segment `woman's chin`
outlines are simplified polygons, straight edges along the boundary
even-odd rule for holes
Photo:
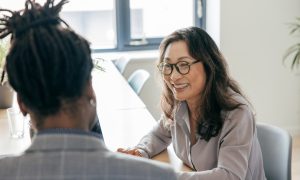
[[[178,101],[185,101],[187,99],[184,97],[179,95],[175,95],[174,98]]]

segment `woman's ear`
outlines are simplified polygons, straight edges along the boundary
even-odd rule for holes
[[[28,114],[28,110],[26,106],[23,102],[22,99],[18,93],[17,94],[17,100],[21,113],[22,111],[23,116],[26,116]]]

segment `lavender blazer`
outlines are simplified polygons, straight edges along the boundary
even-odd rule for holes
[[[179,179],[186,180],[215,180],[219,179],[226,180],[266,180],[264,171],[262,155],[259,142],[258,141],[254,117],[250,107],[242,96],[235,94],[234,95],[235,100],[243,104],[237,109],[227,112],[223,111],[221,114],[224,120],[223,126],[219,134],[215,137],[211,138],[208,142],[202,139],[198,135],[197,142],[192,146],[190,141],[189,118],[188,110],[186,102],[182,102],[174,116],[174,120],[166,119],[163,115],[159,122],[150,133],[143,137],[139,144],[136,147],[140,149],[143,156],[150,158],[165,149],[172,142],[175,153],[186,165],[195,170],[195,172],[179,172]]]

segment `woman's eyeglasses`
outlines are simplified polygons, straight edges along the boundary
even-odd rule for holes
[[[164,62],[159,63],[158,66],[157,66],[160,72],[165,75],[171,75],[173,71],[174,66],[175,68],[179,74],[184,75],[188,74],[190,70],[190,66],[196,63],[200,62],[202,61],[195,61],[191,63],[189,63],[185,61],[180,61],[174,64],[171,64]]]

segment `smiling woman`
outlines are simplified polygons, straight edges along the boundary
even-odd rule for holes
[[[243,95],[237,83],[229,77],[226,62],[217,46],[209,35],[202,29],[194,27],[184,29],[180,29],[167,36],[162,42],[160,46],[160,54],[158,67],[161,73],[163,81],[163,91],[161,102],[163,113],[157,125],[145,136],[141,140],[136,147],[130,148],[129,150],[119,149],[120,152],[151,158],[165,149],[172,142],[176,155],[188,166],[196,172],[183,172],[179,173],[179,179],[201,179],[205,180],[224,179],[239,180],[243,179],[250,180],[263,180],[265,177],[260,146],[257,137],[257,132],[255,124],[255,118],[253,114],[251,105]],[[136,153],[137,149],[140,153]]]

